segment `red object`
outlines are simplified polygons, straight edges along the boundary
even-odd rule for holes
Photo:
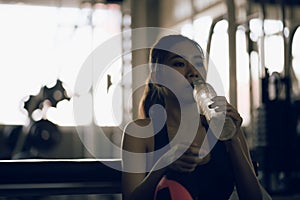
[[[193,198],[185,187],[179,183],[173,180],[170,180],[165,177],[163,177],[158,184],[155,191],[154,200],[158,199],[157,198],[157,195],[159,191],[159,190],[166,189],[166,188],[169,190],[170,196],[172,200],[193,200]]]

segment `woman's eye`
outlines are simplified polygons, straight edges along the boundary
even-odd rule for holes
[[[175,67],[183,67],[184,65],[184,63],[182,62],[174,62],[173,65]]]
[[[197,64],[196,62],[196,67],[203,67],[204,66],[203,62],[198,62]]]

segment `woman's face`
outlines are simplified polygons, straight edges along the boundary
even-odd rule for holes
[[[188,101],[193,100],[192,91],[192,84],[195,79],[200,78],[205,79],[206,75],[206,71],[205,69],[203,56],[198,48],[193,45],[190,41],[182,41],[172,46],[170,53],[165,59],[164,65],[169,67],[164,67],[160,70],[162,77],[167,78],[169,83],[170,81],[173,87],[174,86],[173,90],[180,91],[176,94],[181,96],[185,101],[188,100]]]
[[[198,48],[194,46],[191,42],[187,41],[183,41],[174,45],[170,50],[172,53],[168,56],[166,60],[166,64],[176,70],[181,74],[191,83],[197,78],[205,78],[206,76],[206,72],[204,64],[204,59],[202,54]]]

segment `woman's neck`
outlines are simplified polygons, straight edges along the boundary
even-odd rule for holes
[[[168,96],[166,96],[165,99],[166,109],[167,115],[167,119],[168,125],[172,125],[172,126],[180,123],[181,117],[181,111],[179,103],[176,98]]]
[[[196,111],[198,113],[194,106],[193,104],[189,104],[181,105],[185,107],[180,107],[177,102],[175,103],[168,101],[166,103],[167,120],[166,123],[167,125],[168,135],[170,142],[176,135],[178,136],[177,141],[190,141],[195,140],[199,144],[204,140],[200,138],[201,134],[196,137],[196,135],[198,132],[198,128],[200,121],[200,114],[196,115],[194,112]],[[199,119],[196,118],[198,117]]]
[[[178,103],[177,99],[167,98],[165,100],[166,105],[167,119],[168,124],[173,126],[178,127],[182,119],[181,118],[183,113],[181,112],[190,112],[188,113],[195,111],[195,105],[192,103],[187,103],[183,105]]]

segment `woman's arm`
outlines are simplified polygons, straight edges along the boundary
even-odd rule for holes
[[[239,196],[239,199],[244,200],[254,200],[252,199],[258,200],[262,199],[262,195],[261,188],[260,184],[256,176],[254,168],[251,159],[248,147],[245,139],[241,129],[242,119],[240,115],[236,109],[231,105],[227,102],[226,98],[221,96],[216,96],[218,97],[213,98],[214,103],[210,105],[213,109],[214,107],[217,112],[226,112],[226,115],[232,118],[237,128],[237,131],[234,137],[229,140],[225,141],[225,144],[233,167],[233,171],[235,179],[237,191]]]
[[[123,199],[126,200],[141,200],[139,199],[148,200],[153,200],[154,198],[155,190],[158,183],[161,179],[164,174],[164,169],[161,169],[156,171],[151,171],[145,178],[145,174],[140,174],[142,173],[136,174],[123,172],[122,179]]]
[[[234,175],[236,183],[236,186],[239,197],[239,199],[244,200],[254,200],[252,199],[258,200],[262,199],[262,192],[260,188],[260,184],[256,176],[252,163],[247,145],[243,134],[240,128],[235,136],[230,140],[225,142],[230,158],[232,163]]]
[[[146,164],[147,166],[146,156],[142,156],[147,153],[147,144],[150,140],[147,138],[142,138],[134,137],[126,133],[134,131],[134,128],[136,125],[145,127],[145,131],[147,131],[145,125],[144,121],[140,121],[136,124],[133,122],[129,124],[126,128],[123,136],[122,145],[122,165],[123,169],[122,178],[122,192],[124,200],[142,199],[146,200],[149,199],[153,200],[156,186],[162,177],[165,172],[165,169],[155,170],[151,170],[147,175],[146,170]],[[127,151],[133,153],[137,153],[137,155],[124,153]]]

